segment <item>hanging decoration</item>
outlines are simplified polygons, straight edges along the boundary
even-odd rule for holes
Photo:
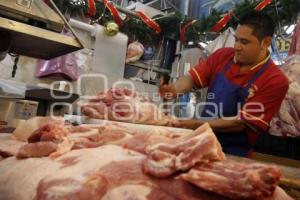
[[[114,33],[120,31],[128,35],[130,40],[138,40],[143,43],[150,43],[154,44],[159,42],[163,38],[167,38],[175,40],[188,41],[199,41],[199,39],[202,35],[210,33],[215,34],[229,27],[235,28],[238,23],[238,19],[245,13],[254,10],[267,13],[276,21],[282,26],[290,25],[295,23],[300,9],[300,0],[275,0],[277,1],[267,0],[256,1],[250,0],[245,0],[241,3],[236,5],[231,11],[224,14],[220,11],[216,10],[211,10],[211,14],[209,16],[194,20],[179,13],[153,18],[151,19],[142,12],[137,12],[132,15],[128,15],[124,20],[117,9],[118,6],[107,0],[100,1],[90,0],[76,0],[77,3],[74,3],[75,0],[70,1],[60,0],[53,0],[61,11],[62,13],[66,13],[72,17],[90,17],[92,22],[108,26],[108,23],[111,27],[113,25],[107,22],[114,21],[118,26],[118,31],[117,30],[115,25],[112,32]],[[94,20],[99,18],[101,15],[101,20]]]
[[[105,0],[103,0],[104,5],[108,8],[113,17],[115,21],[120,27],[123,26],[123,20],[120,15],[118,10],[116,8],[111,1]]]
[[[187,23],[180,27],[180,40],[184,45],[186,42],[186,32],[188,29],[189,28],[196,22],[198,21],[196,20],[192,20],[188,22]]]
[[[141,11],[137,11],[136,13],[138,17],[140,17],[144,22],[145,23],[151,28],[158,34],[161,32],[161,28],[160,27],[157,23],[147,16],[142,12]]]
[[[272,0],[264,0],[258,4],[255,8],[256,11],[261,11],[262,10],[268,5],[272,3]]]
[[[225,26],[226,28],[226,26],[231,19],[233,15],[233,13],[231,12],[229,12],[212,27],[211,31],[216,32],[220,32]]]
[[[94,0],[88,0],[89,15],[91,16],[95,16],[96,12],[96,5]]]
[[[104,32],[107,34],[105,35],[111,36],[115,36],[119,31],[119,27],[114,21],[110,21],[106,23],[105,22],[104,28]]]

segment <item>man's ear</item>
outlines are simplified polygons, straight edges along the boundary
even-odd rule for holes
[[[269,36],[265,37],[262,41],[262,46],[264,49],[268,49],[269,47],[272,43],[272,37]]]

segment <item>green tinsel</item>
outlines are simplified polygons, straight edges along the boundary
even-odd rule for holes
[[[168,38],[177,40],[179,36],[179,32],[181,23],[183,23],[187,21],[187,20],[184,16],[179,13],[175,13],[174,15],[166,17],[161,17],[155,20],[160,26],[162,30],[161,35],[162,35]]]
[[[124,23],[124,26],[120,28],[121,32],[122,32],[126,33],[129,38],[129,40],[133,41],[136,40],[143,42],[143,44],[150,44],[157,43],[159,40],[160,35],[156,34],[155,31],[150,28],[142,21],[135,17],[129,16],[128,15]]]
[[[180,31],[180,26],[192,19],[177,13],[170,16],[159,17],[154,19],[160,26],[162,30],[161,34],[157,34],[142,21],[142,20],[135,16],[127,16],[124,22],[124,26],[120,27],[120,31],[128,35],[130,40],[138,40],[143,43],[149,43],[156,44],[164,37],[177,40],[179,39]],[[272,16],[277,25],[285,26],[295,23],[300,9],[300,0],[273,0],[271,4],[266,7],[262,12],[266,12]],[[213,26],[220,20],[225,13],[222,13],[216,10],[212,10],[211,15],[206,17],[201,17],[198,21],[188,28],[185,34],[187,41],[199,41],[202,35],[210,31]],[[66,0],[54,0],[58,7],[63,13],[73,17],[89,17],[88,12],[88,4],[87,0],[77,0],[83,2],[79,5],[75,5],[72,1]],[[243,14],[254,9],[257,4],[262,1],[245,0],[243,3],[236,5],[233,9],[234,16],[225,28],[230,27],[236,27],[239,17]],[[102,25],[109,21],[114,20],[109,11],[109,10],[104,7],[103,3],[96,1],[97,13],[91,20],[92,21],[98,19],[97,23]]]

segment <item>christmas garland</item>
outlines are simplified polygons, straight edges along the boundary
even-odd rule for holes
[[[300,0],[261,0],[257,1],[247,0],[240,4],[235,5],[232,11],[226,13],[222,13],[216,10],[212,10],[211,15],[200,19],[195,20],[177,13],[173,14],[170,16],[157,16],[152,19],[140,12],[135,15],[123,15],[117,10],[115,5],[110,1],[80,0],[73,0],[69,1],[63,0],[54,0],[55,3],[62,12],[63,13],[71,17],[89,18],[92,23],[98,23],[103,25],[110,21],[114,21],[120,26],[120,31],[128,35],[131,40],[138,40],[145,44],[149,43],[152,44],[158,42],[164,37],[184,42],[189,41],[198,41],[200,37],[208,32],[219,32],[229,27],[236,27],[239,17],[244,13],[253,10],[255,10],[268,13],[274,20],[279,25],[283,26],[295,23],[300,9]]]

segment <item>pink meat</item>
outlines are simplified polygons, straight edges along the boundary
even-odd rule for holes
[[[273,118],[270,124],[270,131],[269,129],[270,134],[278,136],[285,136],[296,137],[300,136],[300,122],[299,124],[300,118],[300,59],[299,55],[297,56],[291,56],[287,61],[282,68],[283,71],[289,79],[289,88],[286,96],[282,103],[280,108],[275,118]],[[299,33],[299,25],[298,23],[298,35]]]
[[[164,179],[157,178],[144,174],[142,169],[143,155],[114,146],[104,146],[94,150],[90,149],[75,151],[63,156],[58,161],[65,165],[58,173],[54,173],[42,179],[37,186],[37,192],[35,196],[35,200],[72,200],[70,199],[83,200],[89,199],[102,200],[116,199],[124,200],[143,199],[148,200],[167,199],[174,200],[225,200],[227,199],[200,189],[182,180],[176,180],[172,177]]]
[[[37,142],[35,143],[29,143],[21,147],[20,148],[16,156],[17,158],[21,158],[38,157],[42,157],[47,156],[56,151],[58,147],[58,146],[56,143],[52,142]]]
[[[271,165],[259,164],[248,164],[230,160],[225,160],[227,161],[204,163],[201,163],[194,167],[188,172],[179,176],[180,179],[185,180],[203,189],[228,197],[232,199],[260,199],[270,197],[273,193],[279,181],[281,174],[280,170],[275,166]]]
[[[112,88],[105,93],[102,92],[88,102],[81,105],[81,109],[82,113],[90,118],[105,119],[116,121],[120,121],[134,123],[142,124],[163,125],[167,125],[172,121],[172,117],[168,116],[161,112],[158,108],[149,98],[130,90],[126,89],[127,88],[121,89]]]
[[[50,124],[55,124],[61,126],[65,125],[64,124],[64,119],[60,117],[34,117],[32,118],[21,123],[20,123],[13,133],[15,138],[18,140],[20,140],[25,142],[29,139],[27,138],[32,135],[32,133],[45,125]]]
[[[200,127],[192,134],[185,138],[177,141],[173,144],[161,143],[157,143],[153,145],[148,146],[146,152],[147,158],[143,164],[143,168],[145,173],[150,174],[154,176],[161,177],[166,177],[171,175],[179,171],[184,171],[189,169],[198,163],[205,162],[223,160],[226,158],[219,143],[216,137],[212,131],[208,124],[204,124],[204,125]]]
[[[72,147],[65,147],[69,145],[72,146],[72,144],[67,142],[66,141],[66,137],[70,134],[68,130],[63,124],[53,123],[49,123],[42,126],[32,133],[28,138],[28,143],[22,146],[19,150],[16,158],[42,157],[47,156],[56,151],[60,151],[60,153],[63,148],[65,152],[66,151]]]
[[[51,123],[50,123],[41,127],[31,134],[32,135],[28,138],[28,142],[31,143],[42,141],[47,141],[60,142],[64,138],[70,134],[69,130],[63,125]]]
[[[65,135],[63,131],[50,137],[48,135],[60,129],[56,126],[53,130],[46,125],[29,140],[35,143],[30,143],[22,147],[18,153],[20,158],[49,156],[53,159],[46,158],[34,158],[18,160],[12,157],[0,162],[0,200],[16,199],[21,200],[31,199],[40,200],[79,200],[94,199],[109,200],[114,199],[131,200],[135,199],[152,200],[162,199],[171,200],[212,200],[241,199],[277,200],[281,199],[290,200],[288,196],[277,187],[280,172],[276,167],[259,164],[247,164],[230,161],[224,161],[225,157],[215,137],[208,124],[203,125],[195,131],[176,133],[160,127],[153,128],[148,131],[142,131],[132,130],[116,124],[108,124],[103,127],[93,127],[93,131],[69,134]],[[74,147],[73,143],[80,146],[75,150],[69,151]],[[47,134],[46,141],[40,140]]]

